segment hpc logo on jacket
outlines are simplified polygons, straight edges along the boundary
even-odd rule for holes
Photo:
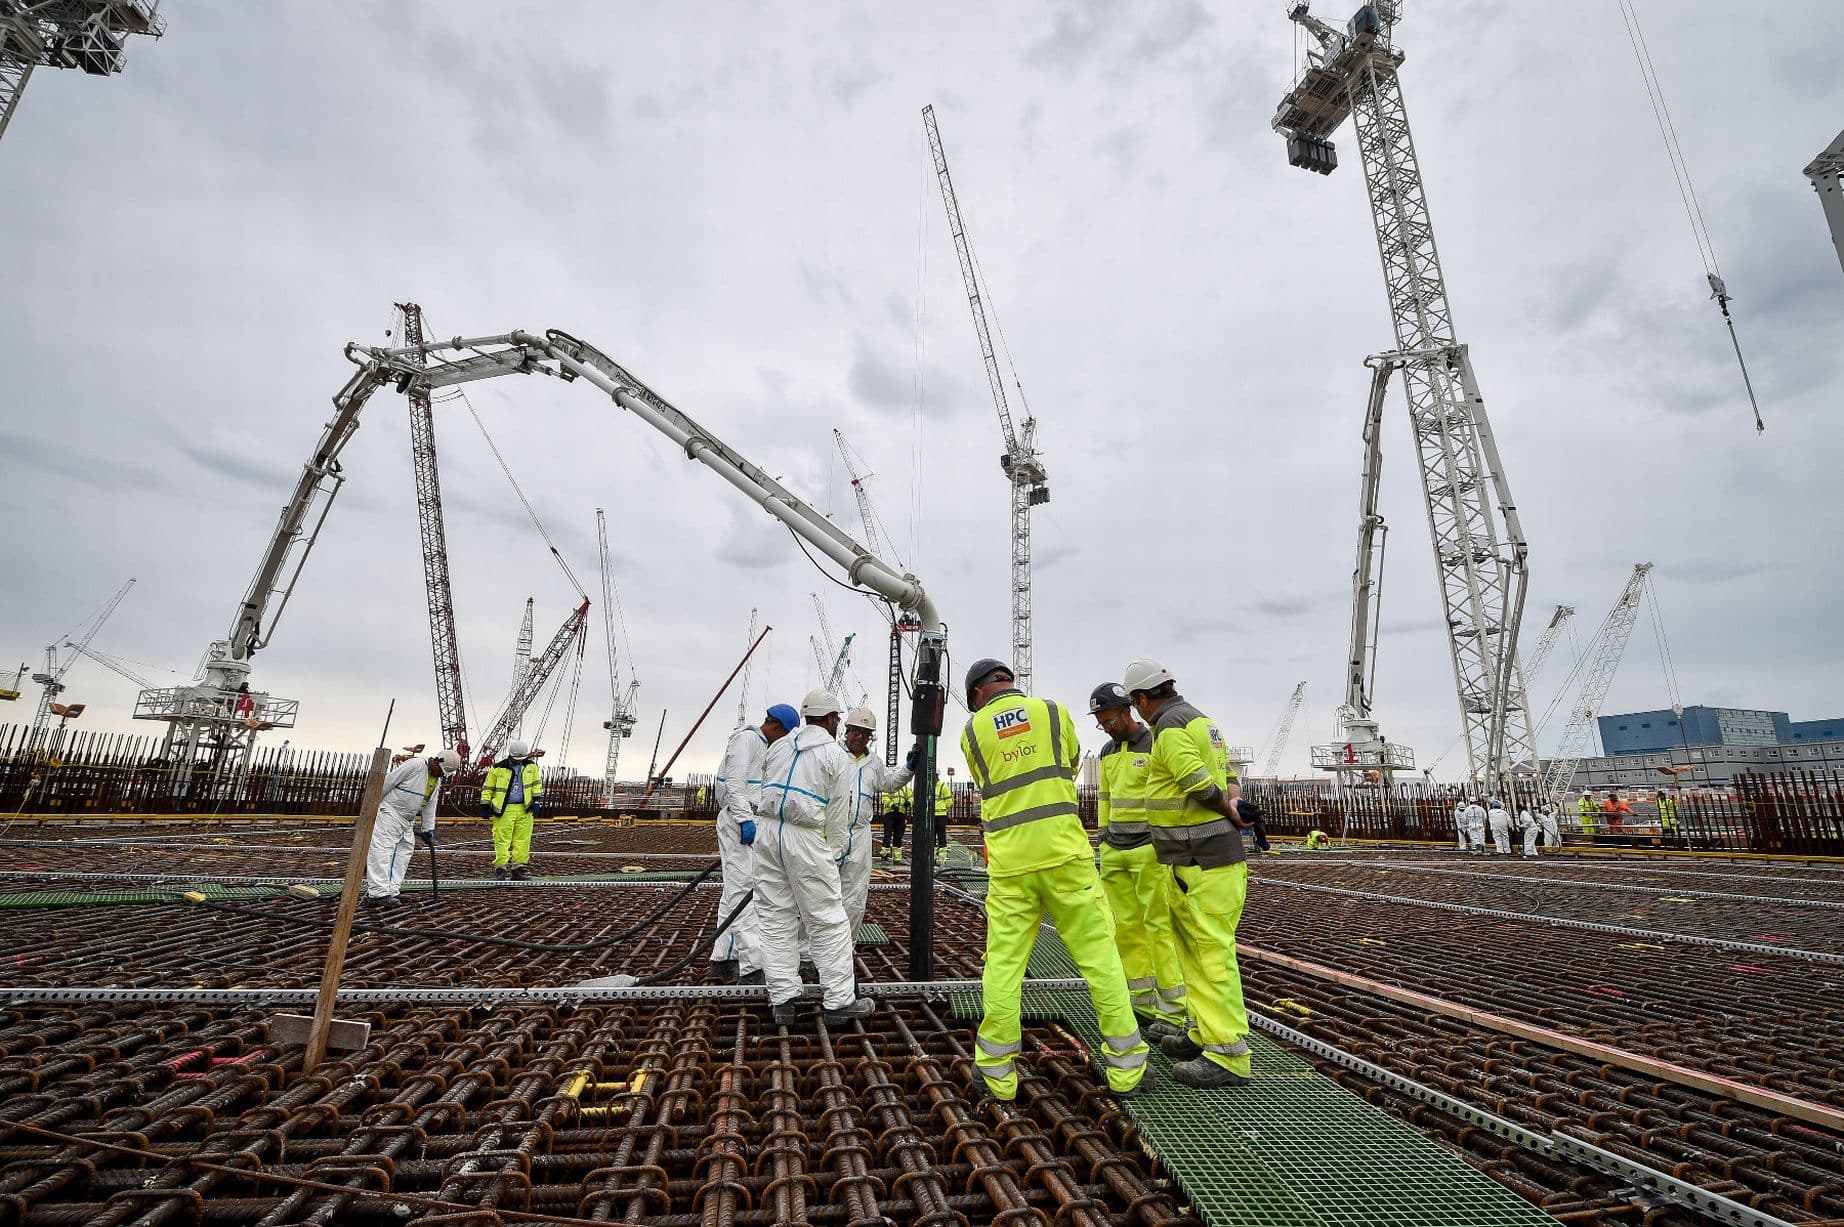
[[[1031,726],[1027,710],[1021,707],[997,715],[994,719],[994,724],[998,738],[1003,739],[1030,732]]]

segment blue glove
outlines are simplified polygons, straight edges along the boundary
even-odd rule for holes
[[[756,834],[756,827],[753,820],[745,820],[740,823],[740,832],[741,842],[745,847],[753,844]]]
[[[905,765],[907,769],[913,773],[916,769],[919,747],[912,746],[907,753],[905,760]]]
[[[433,829],[421,831],[421,839],[427,846],[433,850],[435,846],[435,833]]]

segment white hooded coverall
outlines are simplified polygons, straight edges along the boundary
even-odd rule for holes
[[[746,727],[736,730],[729,739],[716,781],[717,814],[715,821],[723,884],[718,905],[718,919],[728,916],[754,884],[754,859],[751,848],[741,843],[741,822],[754,820],[761,797],[761,784],[768,743],[758,727]],[[735,960],[739,974],[751,974],[761,968],[756,904],[752,901],[715,943],[710,958],[714,962]]]
[[[844,904],[853,938],[864,920],[871,874],[873,824],[882,820],[879,796],[901,788],[910,782],[913,773],[908,768],[887,766],[869,752],[854,761],[853,784],[845,849],[838,862]]]
[[[1467,807],[1464,801],[1456,804],[1454,811],[1454,819],[1459,850],[1466,851],[1468,846],[1466,811]]]
[[[416,819],[420,813],[422,831],[433,831],[443,778],[430,772],[427,757],[419,756],[405,761],[387,774],[369,846],[366,873],[366,896],[372,898],[397,898],[413,858],[416,840]]]
[[[1465,813],[1467,832],[1470,850],[1477,851],[1484,849],[1487,818],[1485,809],[1476,802],[1467,805]]]
[[[823,1008],[844,1008],[856,1000],[853,960],[854,943],[843,903],[838,861],[846,846],[846,829],[856,772],[849,754],[823,726],[805,725],[770,747],[765,763],[754,850],[755,887],[761,963],[772,1004],[792,1002],[800,994],[799,935],[804,926],[824,993]]]
[[[1525,807],[1518,813],[1517,824],[1523,839],[1522,854],[1527,857],[1537,856],[1537,840],[1541,829],[1537,820],[1529,808]]]
[[[1511,815],[1500,805],[1494,804],[1489,813],[1489,819],[1495,852],[1501,855],[1509,855],[1511,851],[1510,831],[1511,827]]]
[[[1560,834],[1560,818],[1555,806],[1551,805],[1541,816],[1540,820],[1544,838],[1545,846],[1552,848],[1559,848],[1562,842]]]

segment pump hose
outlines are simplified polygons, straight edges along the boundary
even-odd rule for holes
[[[468,941],[544,953],[563,954],[583,953],[604,948],[626,940],[652,925],[681,902],[702,882],[721,867],[721,860],[715,860],[651,913],[620,933],[588,942],[572,944],[540,942],[447,930],[412,928],[354,919],[354,930],[397,936]],[[307,927],[332,928],[336,921],[317,917],[291,915],[267,909],[206,899],[197,905],[216,910]],[[740,903],[718,929],[720,935],[743,909]],[[744,904],[753,897],[752,892],[745,896]]]
[[[668,967],[636,978],[636,985],[649,985],[658,984],[670,978],[688,966],[700,956],[708,956],[723,933],[728,930],[742,912],[753,900],[753,889],[744,892],[742,898],[729,914],[723,918],[708,940],[694,943],[692,949],[677,962]]]

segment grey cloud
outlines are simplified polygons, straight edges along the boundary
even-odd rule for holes
[[[180,452],[206,471],[219,477],[280,492],[288,470],[286,462],[274,457],[253,454],[247,440],[238,442],[202,440],[195,442],[181,442],[178,446]]]
[[[1143,59],[1160,59],[1186,46],[1197,35],[1211,24],[1210,14],[1194,0],[1179,0],[1162,5],[1152,21],[1139,32],[1130,45],[1130,54]]]
[[[913,378],[890,361],[864,336],[860,335],[855,342],[853,359],[848,374],[848,387],[853,396],[868,407],[885,412],[906,413],[913,407],[915,394]]]

